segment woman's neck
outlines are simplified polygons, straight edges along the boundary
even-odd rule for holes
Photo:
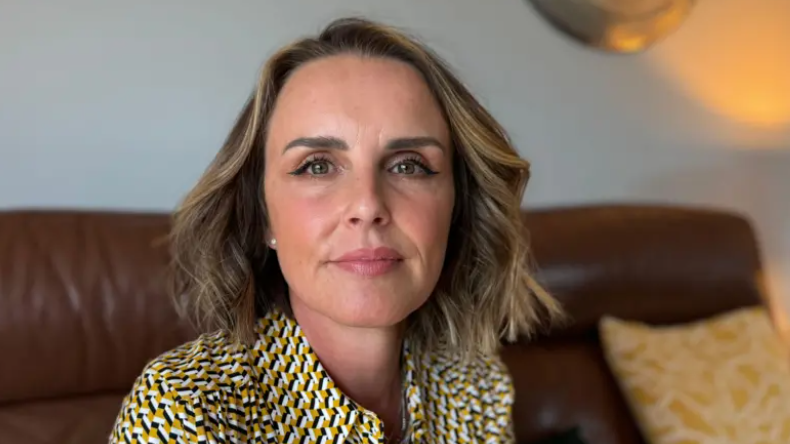
[[[297,298],[292,298],[291,305],[295,317],[313,350],[328,373],[343,392],[359,404],[377,414],[384,422],[388,431],[395,431],[398,436],[401,426],[401,409],[403,386],[401,375],[401,359],[403,336],[403,329],[401,325],[383,328],[361,328],[342,325],[300,303]]]

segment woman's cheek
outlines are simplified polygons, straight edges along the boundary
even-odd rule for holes
[[[445,238],[449,231],[454,201],[454,189],[443,186],[431,186],[427,187],[413,188],[408,192],[398,193],[397,205],[393,205],[393,215],[395,219],[401,221],[402,229],[409,232],[410,237],[416,242],[428,246],[434,245],[438,248],[444,248],[444,244],[439,239]]]
[[[333,214],[332,208],[333,203],[327,196],[309,195],[300,195],[296,193],[291,193],[290,198],[282,200],[280,204],[282,210],[280,224],[282,228],[288,232],[288,237],[295,237],[299,243],[306,243],[313,244],[325,234]]]

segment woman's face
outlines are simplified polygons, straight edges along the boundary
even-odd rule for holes
[[[265,198],[270,220],[268,239],[275,238],[279,263],[290,290],[291,303],[345,325],[363,327],[394,326],[422,305],[431,294],[442,271],[454,202],[453,155],[447,124],[439,107],[420,74],[409,65],[395,60],[344,55],[324,58],[306,64],[293,73],[282,90],[270,120],[266,143]]]

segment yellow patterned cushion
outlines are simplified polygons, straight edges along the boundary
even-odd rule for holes
[[[746,308],[689,324],[659,327],[607,317],[600,322],[601,340],[607,360],[648,442],[652,444],[767,444],[790,443],[790,355],[774,329],[769,315],[764,308]]]

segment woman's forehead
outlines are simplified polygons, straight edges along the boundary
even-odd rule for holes
[[[276,102],[272,124],[277,125],[278,115],[290,119],[298,115],[302,123],[309,123],[310,119],[343,116],[356,120],[380,124],[395,125],[401,124],[410,125],[417,123],[443,125],[443,115],[428,86],[417,70],[405,63],[391,59],[381,58],[366,58],[350,55],[329,57],[311,62],[298,69],[285,84]]]
[[[294,71],[286,82],[280,96],[294,95],[299,92],[299,96],[310,96],[312,92],[318,91],[327,94],[334,92],[339,93],[338,89],[353,88],[362,91],[374,90],[386,88],[384,92],[395,93],[410,98],[431,92],[420,74],[412,65],[392,58],[378,57],[367,57],[350,54],[344,54],[320,58],[306,63]]]

